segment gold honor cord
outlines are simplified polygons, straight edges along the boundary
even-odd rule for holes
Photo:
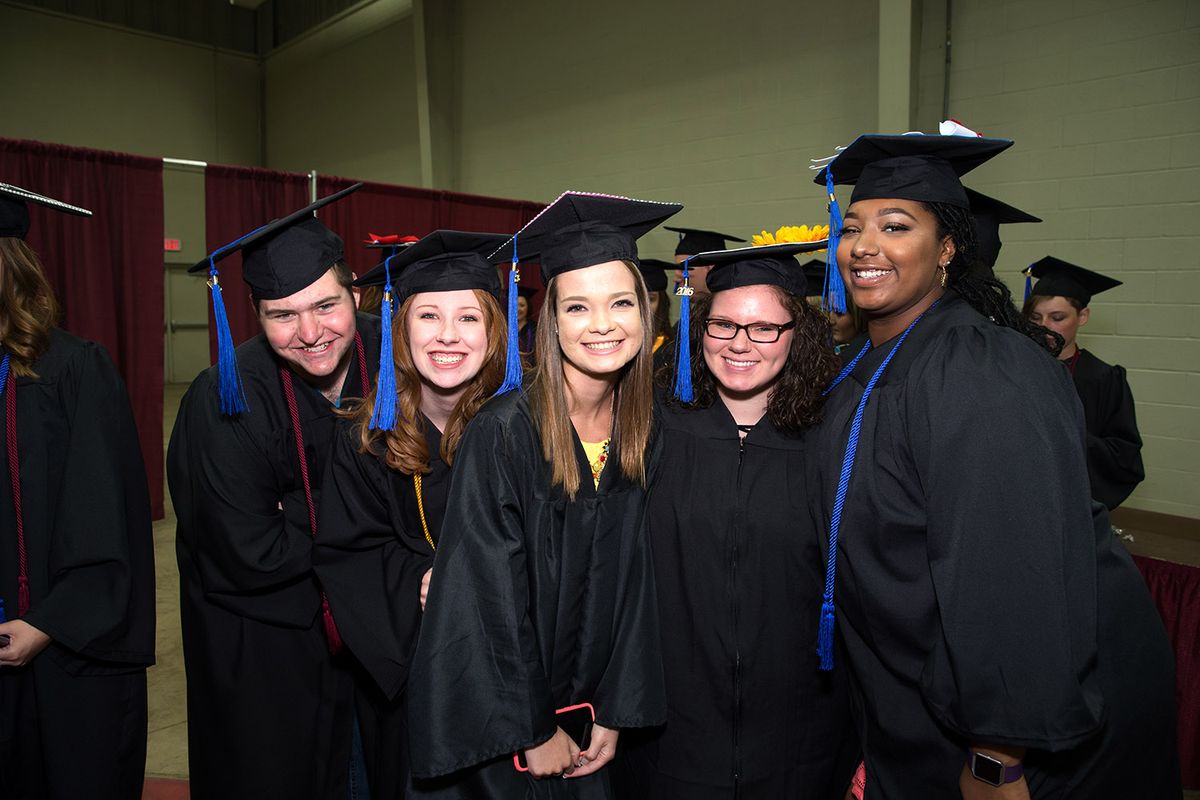
[[[421,524],[425,539],[433,551],[436,552],[436,546],[428,528],[423,504],[422,487],[422,476],[418,473],[414,473],[412,477],[414,485]]]

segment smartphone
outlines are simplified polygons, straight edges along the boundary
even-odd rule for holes
[[[589,703],[583,703],[556,710],[556,723],[576,744],[581,751],[588,749],[595,716],[594,707]],[[524,751],[513,754],[514,767],[520,772],[527,772],[528,768],[524,760]]]

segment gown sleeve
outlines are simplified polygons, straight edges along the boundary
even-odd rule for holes
[[[132,637],[130,613],[135,607],[134,594],[152,592],[151,522],[146,477],[130,405],[123,381],[101,347],[88,343],[73,360],[62,384],[63,411],[69,416],[70,433],[65,452],[58,456],[65,466],[61,494],[52,500],[57,506],[49,556],[50,588],[23,619],[72,651],[101,660],[143,664],[153,663],[153,616],[144,614],[143,635]]]
[[[441,776],[545,741],[555,732],[554,703],[538,650],[529,610],[530,589],[525,540],[526,501],[520,483],[542,457],[531,430],[510,431],[508,424],[484,411],[471,422],[458,448],[427,603],[409,684],[412,773],[421,778]]]
[[[188,506],[182,513],[189,514],[200,581],[209,600],[230,611],[273,624],[308,627],[319,609],[319,594],[313,590],[311,555],[312,543],[308,523],[289,522],[281,505],[284,492],[277,467],[265,450],[262,417],[251,412],[231,418],[220,415],[215,388],[208,377],[201,378],[183,398],[174,438],[182,436],[187,443],[185,448],[171,448],[169,469],[189,481]]]
[[[318,533],[313,550],[314,568],[327,595],[342,638],[388,698],[394,697],[403,686],[420,622],[420,584],[423,573],[433,565],[432,553],[416,553],[402,544],[393,526],[388,495],[390,471],[376,455],[358,451],[358,436],[349,423],[339,422],[324,482],[318,518]]]
[[[614,621],[614,644],[609,663],[595,691],[594,702],[597,723],[609,728],[644,727],[664,723],[667,715],[665,682],[659,630],[658,606],[648,527],[647,507],[644,503],[642,513],[626,540],[628,555],[623,557],[622,585],[617,587],[618,607]],[[650,444],[647,462],[647,487],[660,483],[663,440],[656,418],[655,434]]]
[[[1084,461],[1082,418],[1066,372],[1019,337],[1004,330],[951,329],[923,368],[910,376],[906,396],[909,441],[927,511],[927,554],[940,622],[940,635],[932,645],[921,676],[923,698],[938,720],[970,741],[1054,750],[1069,748],[1093,733],[1101,722],[1102,704],[1094,672],[1097,653],[1097,583],[1091,505]]]
[[[1112,366],[1102,384],[1103,397],[1100,404],[1104,418],[1087,433],[1087,462],[1094,497],[1111,510],[1124,502],[1145,476],[1141,453],[1142,441],[1137,427],[1133,398],[1123,366]]]

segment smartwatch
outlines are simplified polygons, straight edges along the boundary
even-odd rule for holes
[[[1023,775],[1023,765],[1019,763],[1007,767],[999,760],[984,753],[969,750],[967,756],[967,765],[972,775],[976,779],[993,786],[1001,786],[1019,780]]]

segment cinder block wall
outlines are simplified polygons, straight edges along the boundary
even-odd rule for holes
[[[1131,507],[1200,518],[1200,263],[1200,4],[1183,0],[1111,0],[1080,3],[1026,2],[1022,0],[955,0],[953,22],[953,63],[950,80],[951,114],[986,133],[1015,138],[1014,149],[968,176],[967,183],[1045,218],[1044,224],[1006,226],[998,270],[1017,293],[1024,284],[1017,271],[1048,253],[1113,276],[1125,284],[1096,297],[1080,342],[1101,359],[1127,367],[1143,438],[1147,478],[1128,502]]]

